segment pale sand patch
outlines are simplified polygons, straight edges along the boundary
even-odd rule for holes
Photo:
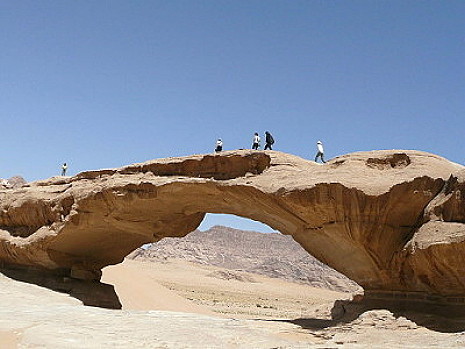
[[[110,266],[103,269],[102,282],[114,285],[116,291],[124,310],[154,310],[171,311],[202,314],[209,315],[214,315],[214,313],[206,308],[198,305],[178,295],[174,292],[159,284],[151,274],[150,276],[150,270],[145,268],[140,268],[139,263],[132,263],[132,261],[125,261],[125,262],[114,266]]]
[[[21,336],[19,332],[15,330],[10,330],[12,331],[0,331],[0,348],[5,349],[14,349],[18,348],[18,345],[20,341],[20,336]]]

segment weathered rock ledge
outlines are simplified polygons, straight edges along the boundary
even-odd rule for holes
[[[446,297],[465,297],[465,168],[435,155],[417,151],[392,150],[355,153],[335,158],[323,166],[285,153],[241,150],[213,154],[155,160],[122,168],[83,172],[71,178],[58,177],[14,189],[0,189],[0,260],[4,266],[33,266],[84,279],[99,279],[102,267],[121,262],[126,255],[143,244],[157,241],[164,237],[182,237],[197,228],[206,213],[228,213],[260,221],[294,238],[312,255],[359,283],[365,290],[379,294],[385,291],[421,293]]]

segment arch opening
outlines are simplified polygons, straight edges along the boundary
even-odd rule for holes
[[[207,213],[198,228],[199,230],[204,231],[209,229],[216,225],[225,226],[236,229],[247,231],[251,231],[263,233],[280,233],[280,232],[261,222],[231,214],[221,214]]]
[[[232,316],[253,317],[260,316],[278,318],[293,318],[305,316],[305,312],[312,313],[317,304],[325,304],[330,308],[336,299],[346,298],[362,289],[356,283],[319,261],[302,248],[290,235],[284,235],[264,224],[250,219],[227,214],[207,214],[197,229],[183,237],[167,237],[137,250],[128,257],[131,263],[144,263],[159,283],[181,296],[200,306],[205,307],[214,312]]]

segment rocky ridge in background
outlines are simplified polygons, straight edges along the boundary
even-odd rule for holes
[[[0,178],[0,186],[4,188],[13,188],[13,189],[22,187],[23,185],[27,184],[26,180],[21,176],[14,176],[8,179],[4,179]]]
[[[356,292],[361,288],[354,282],[311,256],[297,243],[289,236],[273,233],[262,233],[240,230],[222,226],[215,226],[205,231],[196,230],[183,238],[165,238],[145,249],[139,248],[127,257],[131,259],[148,261],[152,260],[181,259],[197,263],[216,266],[228,269],[244,271],[287,280],[293,282],[308,284],[312,286],[345,292]]]

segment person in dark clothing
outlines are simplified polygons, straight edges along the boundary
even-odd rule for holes
[[[215,153],[216,152],[221,152],[223,147],[223,143],[221,139],[218,139],[216,143]]]
[[[252,149],[257,150],[259,149],[260,143],[260,138],[258,133],[256,132],[254,135],[253,140]]]
[[[272,135],[267,131],[265,133],[265,145],[264,150],[268,150],[266,149],[272,150],[272,145],[274,144],[274,140]]]

